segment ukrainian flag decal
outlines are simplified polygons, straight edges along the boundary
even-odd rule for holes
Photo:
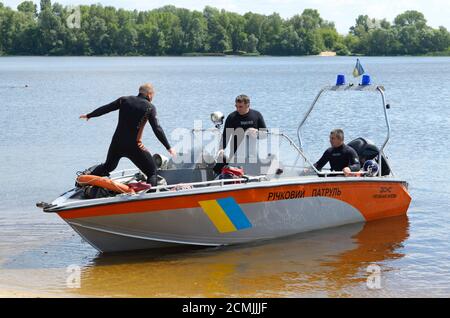
[[[233,232],[253,227],[244,212],[241,208],[237,203],[234,198],[230,197],[215,200],[201,201],[199,203],[203,210],[207,215],[212,222],[220,233],[226,233]]]

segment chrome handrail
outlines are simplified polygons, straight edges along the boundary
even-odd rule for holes
[[[193,186],[191,187],[200,186],[210,186],[214,184],[216,184],[221,187],[228,183],[234,183],[238,182],[242,183],[246,183],[250,181],[262,181],[262,179],[267,179],[267,176],[263,175],[259,176],[255,176],[246,178],[232,179],[226,179],[216,180],[197,182],[186,183],[182,183],[170,185],[161,185],[156,187],[152,187],[152,190],[154,190],[169,189],[177,187],[181,185],[186,186]]]
[[[161,190],[169,190],[181,186],[189,186],[193,188],[182,189],[185,190],[191,190],[199,186],[213,186],[222,187],[229,183],[247,183],[252,181],[256,181],[260,182],[264,179],[267,180],[267,176],[263,175],[261,176],[257,176],[245,178],[233,179],[226,179],[206,181],[199,182],[183,183],[168,185],[162,185],[150,188],[150,190],[160,194]],[[149,190],[144,190],[134,193],[125,193],[119,194],[122,196],[130,196],[139,195],[145,193],[149,193]]]

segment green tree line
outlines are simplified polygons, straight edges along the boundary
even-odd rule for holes
[[[374,20],[365,15],[359,16],[347,35],[342,35],[337,32],[334,23],[323,19],[317,10],[308,9],[288,19],[281,18],[279,14],[264,15],[250,12],[243,15],[207,6],[202,12],[169,6],[148,11],[126,10],[98,4],[79,6],[79,25],[70,22],[76,13],[72,8],[56,3],[52,4],[50,0],[41,0],[39,9],[33,1],[25,1],[18,5],[17,10],[4,6],[0,0],[0,55],[177,55],[193,53],[211,54],[216,53],[243,53],[271,55],[313,55],[325,51],[334,51],[339,55],[357,54],[368,55],[403,55],[446,54],[450,53],[450,34],[444,26],[437,29],[428,26],[423,14],[416,11],[407,11],[397,16],[392,23],[385,20]]]

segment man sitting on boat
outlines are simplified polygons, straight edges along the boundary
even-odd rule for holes
[[[111,143],[105,163],[100,165],[92,171],[92,174],[98,176],[106,176],[117,167],[119,161],[123,156],[128,158],[147,176],[147,183],[156,186],[157,184],[156,166],[152,156],[142,143],[142,137],[144,128],[147,121],[149,122],[157,138],[165,147],[168,151],[170,155],[175,156],[175,151],[171,147],[162,128],[157,119],[156,108],[151,102],[155,93],[152,84],[147,83],[139,87],[139,96],[133,96],[121,97],[115,101],[99,108],[88,114],[82,115],[79,118],[88,120],[91,118],[98,117],[113,111],[119,110],[119,121]]]
[[[255,110],[250,108],[250,98],[246,95],[240,95],[236,97],[235,102],[236,111],[232,112],[226,119],[218,154],[219,159],[219,163],[214,167],[214,171],[219,174],[224,166],[227,165],[226,159],[224,153],[228,143],[233,138],[231,143],[233,147],[230,157],[235,155],[239,146],[242,142],[247,134],[255,138],[258,136],[260,131],[266,131],[267,128],[263,117],[261,113]]]
[[[353,172],[359,171],[361,167],[360,164],[357,152],[353,148],[349,146],[344,143],[344,131],[341,129],[334,129],[330,134],[330,143],[332,147],[328,148],[318,162],[314,164],[317,170],[321,170],[328,162],[330,163],[331,171],[343,172],[345,176],[351,176]]]

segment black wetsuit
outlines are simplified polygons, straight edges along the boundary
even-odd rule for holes
[[[344,144],[339,147],[335,148],[331,147],[325,151],[323,155],[317,163],[315,163],[315,167],[320,171],[329,161],[332,172],[333,171],[342,171],[345,167],[349,167],[353,171],[360,171],[360,165],[358,155],[355,150],[351,147],[345,144]]]
[[[105,163],[97,167],[92,173],[93,175],[106,176],[117,167],[119,160],[123,157],[129,158],[147,177],[147,182],[153,185],[157,185],[156,167],[153,158],[149,152],[142,144],[141,138],[146,122],[149,122],[158,140],[164,145],[166,149],[171,149],[170,145],[163,130],[159,124],[157,119],[156,108],[147,98],[142,95],[134,96],[122,97],[111,103],[99,108],[87,115],[88,118],[98,117],[113,111],[119,110],[119,121],[111,143]]]
[[[229,115],[226,119],[221,141],[221,149],[225,149],[228,143],[232,137],[234,138],[233,143],[233,150],[232,155],[236,153],[239,146],[243,139],[239,134],[233,133],[235,129],[242,128],[244,132],[251,128],[262,130],[266,130],[267,128],[263,117],[261,113],[255,110],[250,109],[248,113],[244,115],[240,115],[237,111],[235,111]],[[226,157],[224,162],[220,162],[215,165],[214,170],[216,174],[220,174],[221,170],[226,164]]]

